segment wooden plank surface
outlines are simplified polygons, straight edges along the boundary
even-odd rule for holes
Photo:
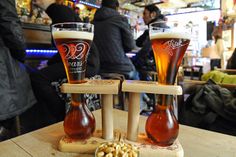
[[[194,128],[186,126],[180,125],[180,133],[178,138],[184,150],[184,156],[187,157],[236,157],[236,137],[221,134],[204,130]],[[93,157],[93,155],[85,154],[67,153],[63,153],[58,150],[58,143],[62,136],[64,135],[62,123],[58,123],[47,127],[15,138],[11,140],[33,156],[62,157]],[[128,115],[127,112],[122,111],[113,109],[113,111],[115,124],[113,129],[120,129],[126,132],[127,124],[127,119]],[[93,112],[95,116],[96,120],[96,125],[97,129],[101,129],[101,110],[96,110],[98,111]],[[139,132],[145,132],[145,127],[146,117],[141,116],[140,119]],[[7,152],[19,151],[15,149],[14,145],[9,145],[6,149]]]
[[[3,157],[30,157],[30,154],[29,154],[19,146],[12,141],[8,140],[7,141],[1,142],[0,143],[0,156]]]
[[[179,136],[179,140],[182,145],[186,157],[236,157],[236,137],[232,136],[230,136],[218,133],[204,130],[190,127],[181,125],[180,128]]]
[[[63,125],[62,123],[58,123],[48,127],[44,128],[27,134],[17,137],[13,139],[12,140],[19,145],[25,150],[33,156],[44,157],[57,157],[70,156],[74,156],[77,154],[69,153],[70,154],[60,152],[58,149],[58,143],[61,138],[64,134],[63,129]]]

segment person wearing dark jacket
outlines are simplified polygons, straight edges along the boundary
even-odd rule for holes
[[[137,53],[136,55],[132,60],[135,66],[140,73],[140,78],[143,80],[147,80],[147,79],[146,75],[142,75],[141,71],[156,71],[154,56],[151,45],[151,42],[149,38],[149,29],[145,30],[143,34],[136,39],[136,46],[141,47],[141,48]],[[157,6],[153,5],[149,5],[145,7],[143,13],[143,20],[145,24],[149,27],[149,23],[150,24],[154,22],[163,21],[165,20],[165,18],[161,13],[161,11]]]
[[[126,17],[119,14],[117,10],[119,4],[117,0],[103,0],[101,8],[97,10],[94,16],[94,41],[100,53],[100,62],[101,66],[100,73],[116,73],[123,74],[126,78],[131,79],[137,79],[137,73],[133,64],[130,59],[126,56],[126,52],[130,52],[135,46],[134,40],[132,35],[130,26]]]
[[[48,61],[48,66],[38,71],[31,73],[31,80],[34,91],[38,101],[45,104],[56,121],[60,121],[64,119],[65,115],[65,101],[58,94],[54,87],[50,84],[66,78],[66,73],[61,59],[59,53],[58,53]],[[55,0],[35,0],[33,3],[38,6],[45,10],[45,11],[52,20],[52,24],[64,22],[81,22],[81,20],[77,14],[70,8],[61,4],[57,4]],[[86,72],[86,77],[91,77],[98,74],[100,62],[99,61],[99,54],[94,44],[92,44],[89,54],[87,63]]]
[[[29,77],[25,67],[23,63],[25,58],[25,47],[26,47],[22,29],[20,21],[16,12],[15,4],[15,0],[1,0],[0,3],[0,64],[0,131],[0,141],[2,140],[1,137],[2,127],[9,122],[6,122],[16,116],[20,115],[33,106],[36,102],[31,86]]]
[[[234,51],[229,59],[228,58],[226,69],[236,69],[236,49],[235,47]]]
[[[134,66],[131,60],[127,57],[126,52],[130,52],[131,50],[135,48],[135,42],[132,35],[131,28],[126,17],[120,14],[117,10],[119,6],[118,0],[102,0],[101,8],[97,10],[94,16],[94,41],[100,53],[100,63],[101,67],[100,70],[101,76],[103,72],[104,73],[116,73],[124,75],[126,79],[139,80],[139,75]],[[148,99],[143,93],[141,96],[140,109],[141,111],[147,107],[145,102],[143,98]]]

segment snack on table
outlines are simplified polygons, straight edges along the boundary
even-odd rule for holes
[[[95,157],[138,157],[139,155],[139,151],[138,147],[135,146],[130,144],[125,143],[120,141],[115,141],[117,142],[107,142],[100,145],[97,149],[95,153]]]

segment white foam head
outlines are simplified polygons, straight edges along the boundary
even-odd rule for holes
[[[54,31],[52,34],[54,39],[65,38],[63,39],[67,38],[80,39],[90,40],[94,40],[93,39],[94,34],[90,32],[78,31]]]
[[[191,35],[187,33],[181,32],[157,32],[159,33],[154,33],[150,34],[150,38],[151,40],[155,39],[166,38],[176,38],[185,39],[189,39],[189,40],[191,39]]]

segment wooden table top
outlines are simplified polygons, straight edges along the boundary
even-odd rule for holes
[[[59,141],[64,134],[62,122],[56,124],[31,132],[6,141],[0,142],[0,156],[3,157],[67,157],[94,157],[90,154],[86,154],[66,153],[58,151],[57,147]],[[213,132],[195,128],[186,126],[180,125],[180,131],[178,139],[183,147],[185,156],[188,157],[236,157],[236,137]],[[113,109],[115,122],[114,129],[121,129],[126,131],[127,125],[127,120],[128,114],[124,111]],[[96,110],[98,111],[93,112],[96,119],[96,125],[97,129],[101,129],[101,110]],[[145,122],[147,117],[141,116],[139,128],[140,132],[145,132]]]

